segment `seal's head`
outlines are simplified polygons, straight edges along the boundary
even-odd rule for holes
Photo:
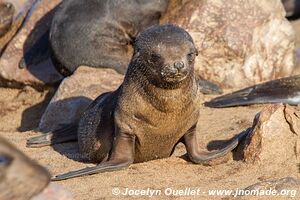
[[[154,26],[147,29],[138,36],[135,43],[134,54],[132,61],[138,64],[135,66],[144,74],[151,83],[158,85],[174,85],[182,82],[189,77],[194,76],[194,64],[195,56],[197,56],[197,50],[191,37],[188,32],[183,29],[171,24],[165,24],[167,25]]]

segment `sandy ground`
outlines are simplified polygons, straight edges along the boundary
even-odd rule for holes
[[[234,156],[229,157],[229,161],[225,163],[213,166],[205,166],[193,164],[186,159],[184,145],[178,145],[172,157],[165,159],[148,162],[144,163],[134,164],[128,169],[120,171],[100,174],[62,181],[57,183],[63,186],[74,194],[75,199],[114,199],[117,197],[122,197],[122,199],[130,199],[134,197],[121,195],[115,196],[111,193],[114,188],[118,188],[121,192],[125,192],[126,188],[133,189],[152,189],[161,190],[162,194],[154,197],[157,199],[173,199],[177,197],[176,195],[168,196],[163,193],[166,188],[181,189],[189,188],[196,189],[200,189],[201,193],[197,196],[185,196],[180,198],[187,199],[194,197],[198,199],[222,199],[226,196],[207,196],[207,192],[211,189],[242,189],[259,181],[290,176],[296,177],[300,178],[297,167],[297,163],[293,162],[288,162],[280,166],[275,166],[247,165],[241,161],[239,157]],[[31,158],[37,161],[48,169],[52,174],[56,174],[92,165],[91,164],[79,162],[74,160],[80,160],[76,144],[71,143],[52,147],[47,147],[36,149],[30,149],[25,146],[26,141],[29,137],[37,135],[33,130],[37,128],[39,120],[48,102],[53,94],[53,91],[38,92],[30,88],[26,88],[22,90],[0,88],[0,135],[3,136],[13,143]],[[239,107],[237,108],[215,109],[207,108],[201,105],[201,114],[199,121],[201,125],[198,130],[200,134],[199,141],[202,147],[210,149],[217,147],[225,140],[245,130],[250,127],[255,114],[261,110],[262,106]],[[212,98],[212,96],[204,96],[203,101]],[[133,196],[137,199],[143,199],[145,196]]]
[[[225,196],[208,196],[208,191],[214,189],[242,189],[260,181],[291,176],[296,178],[300,178],[297,167],[298,161],[286,162],[280,166],[247,165],[236,156],[231,156],[228,162],[213,166],[205,166],[193,164],[186,159],[184,145],[178,145],[174,153],[170,158],[143,163],[134,164],[125,170],[115,172],[105,173],[57,182],[73,193],[75,199],[115,199],[118,197],[124,199],[129,199],[133,198],[140,199],[146,198],[143,196],[135,196],[113,195],[112,192],[119,190],[125,192],[126,188],[143,190],[152,189],[162,191],[160,195],[153,197],[156,199],[176,199],[178,195],[168,196],[164,194],[164,189],[169,188],[183,190],[186,188],[196,189],[200,189],[200,195],[194,196],[180,196],[182,199],[189,199],[193,198],[202,199],[229,199]],[[54,93],[54,89],[46,90],[43,92],[38,92],[29,87],[22,89],[14,89],[0,88],[0,135],[6,138],[14,144],[31,158],[47,168],[52,174],[56,174],[92,165],[75,160],[80,160],[80,156],[77,151],[77,145],[72,143],[51,147],[47,147],[36,149],[30,149],[25,147],[26,139],[38,134],[33,131],[37,128],[41,116]],[[212,109],[201,106],[201,115],[199,121],[200,125],[199,130],[199,141],[203,148],[211,149],[217,147],[225,140],[245,130],[251,126],[254,116],[262,109],[263,105],[255,106],[220,109]],[[297,21],[292,24],[298,32],[297,37],[297,47],[300,47],[300,21]],[[202,101],[211,99],[214,96],[204,96]],[[276,199],[287,199],[282,196]],[[258,199],[256,196],[250,199]],[[269,197],[265,199],[274,199]]]

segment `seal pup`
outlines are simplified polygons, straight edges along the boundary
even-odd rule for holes
[[[44,190],[50,181],[50,175],[47,170],[31,160],[14,146],[5,140],[4,138],[0,137],[0,199],[3,200],[20,199],[25,200],[30,199]]]
[[[184,143],[190,160],[195,163],[202,163],[225,155],[236,147],[240,139],[245,135],[244,133],[235,138],[225,148],[211,152],[202,152],[198,146],[196,129],[198,125],[200,94],[199,88],[194,73],[194,63],[197,51],[192,38],[185,30],[174,25],[168,24],[149,28],[142,32],[136,39],[133,56],[122,84],[116,91],[105,93],[95,99],[81,117],[77,127],[71,126],[27,140],[27,147],[34,147],[55,144],[68,141],[78,140],[79,150],[89,161],[100,163],[94,167],[90,167],[56,176],[52,180],[56,181],[96,173],[123,169],[134,163],[169,157],[178,141]]]
[[[292,105],[298,105],[300,102],[300,75],[293,76],[270,81],[256,85],[228,94],[215,98],[208,102],[203,103],[205,106],[218,108],[248,105],[254,104],[277,103],[284,103]]]
[[[69,75],[75,71],[79,66],[84,65],[94,67],[112,67],[120,73],[124,74],[130,58],[129,44],[133,42],[138,33],[147,27],[158,24],[161,16],[165,11],[168,4],[168,0],[153,1],[143,0],[91,0],[87,1],[79,0],[70,0],[62,2],[54,16],[50,31],[50,40],[54,64],[63,75]]]
[[[12,24],[13,19],[15,10],[14,6],[10,3],[6,2],[0,2],[0,37],[4,36],[7,33],[10,28]]]

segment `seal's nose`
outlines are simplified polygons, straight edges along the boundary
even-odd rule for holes
[[[174,67],[178,70],[182,70],[180,69],[184,68],[184,64],[183,61],[178,61],[174,63]]]

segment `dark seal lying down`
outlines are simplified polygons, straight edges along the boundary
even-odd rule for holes
[[[122,84],[116,91],[105,93],[96,98],[82,116],[78,124],[27,140],[27,146],[34,147],[55,144],[74,140],[78,140],[80,152],[87,157],[90,161],[100,163],[96,166],[83,169],[56,176],[53,180],[61,180],[84,175],[123,169],[134,163],[169,157],[178,142],[184,142],[190,160],[195,163],[202,163],[223,156],[235,148],[240,139],[245,135],[241,134],[224,148],[213,152],[203,152],[199,149],[196,130],[199,116],[200,91],[194,73],[194,61],[197,54],[197,50],[191,37],[186,31],[174,25],[153,26],[141,33],[136,40],[133,56]]]
[[[297,76],[293,76],[274,80],[263,83],[256,85],[218,97],[210,101],[205,103],[205,106],[219,108],[226,107],[241,106],[254,104],[275,103],[284,103],[292,105],[298,105],[300,102],[300,77],[298,74]]]
[[[159,23],[159,19],[166,9],[168,4],[168,0],[151,1],[145,0],[91,0],[87,1],[79,0],[69,0],[63,2],[55,13],[50,30],[50,41],[55,65],[62,74],[68,75],[74,72],[79,66],[84,65],[94,67],[110,67],[115,69],[119,72],[124,74],[128,65],[130,57],[129,44],[133,42],[138,33],[148,27]]]

